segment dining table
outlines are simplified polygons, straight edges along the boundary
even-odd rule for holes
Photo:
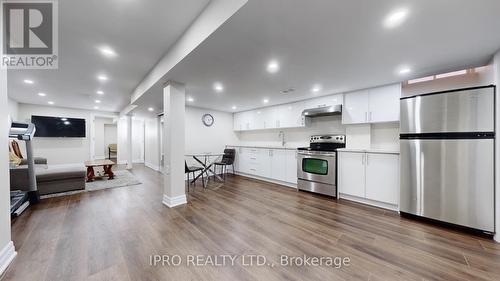
[[[210,176],[209,172],[210,173],[216,178],[221,181],[224,181],[222,177],[221,177],[217,174],[215,172],[212,168],[216,161],[217,162],[224,154],[222,153],[218,153],[205,152],[201,153],[193,153],[185,154],[186,157],[191,157],[202,166],[203,170],[190,182],[194,183],[201,175],[205,173]],[[208,181],[208,177],[207,176],[206,181]]]

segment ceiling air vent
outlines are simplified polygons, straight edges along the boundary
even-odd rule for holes
[[[288,88],[290,89],[281,90],[280,93],[283,94],[288,94],[295,91],[295,89],[293,88]]]

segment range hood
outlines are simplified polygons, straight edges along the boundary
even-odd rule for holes
[[[313,117],[330,116],[341,115],[342,111],[342,106],[343,105],[339,104],[337,105],[320,107],[308,109],[305,109],[302,113],[303,116],[309,117]]]

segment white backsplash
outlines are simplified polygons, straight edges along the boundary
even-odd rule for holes
[[[399,123],[380,124],[342,125],[340,116],[330,116],[328,117],[319,117],[311,119],[311,125],[305,128],[281,129],[258,130],[252,131],[242,131],[237,133],[240,145],[271,146],[281,146],[281,141],[278,134],[282,130],[285,134],[285,146],[290,147],[304,147],[309,146],[309,137],[312,135],[335,134],[345,134],[347,141],[346,147],[366,149],[371,148],[397,150],[399,149]]]

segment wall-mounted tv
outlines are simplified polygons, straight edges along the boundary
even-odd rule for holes
[[[78,138],[82,138],[86,137],[86,120],[84,119],[75,118],[59,117],[41,116],[31,115],[31,121],[35,126],[36,130],[35,137],[59,137]]]

